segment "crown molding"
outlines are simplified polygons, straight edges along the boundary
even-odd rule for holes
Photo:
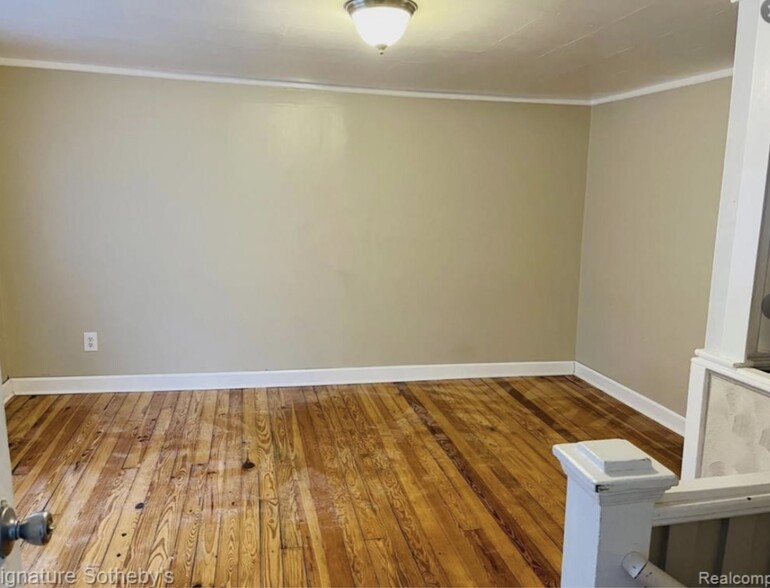
[[[590,99],[573,99],[503,96],[476,94],[434,92],[428,91],[406,91],[303,82],[284,81],[210,75],[191,74],[85,64],[6,58],[0,57],[0,66],[78,72],[174,80],[264,87],[303,90],[396,97],[488,102],[580,106],[590,106]]]
[[[590,106],[596,106],[609,103],[622,101],[634,98],[663,92],[732,77],[733,73],[732,68],[723,69],[678,79],[663,83],[644,87],[631,91],[613,94],[595,98],[590,101]]]
[[[625,92],[606,95],[589,99],[521,97],[423,91],[405,91],[314,83],[270,80],[209,75],[191,74],[85,64],[9,58],[0,57],[0,67],[10,67],[40,69],[161,79],[289,89],[410,98],[489,102],[575,106],[594,106],[621,101],[731,77],[733,73],[732,67],[678,79]]]

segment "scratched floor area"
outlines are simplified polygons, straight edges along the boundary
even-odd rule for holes
[[[623,436],[678,472],[683,439],[574,377],[542,377],[295,388],[15,397],[7,407],[17,509],[21,514],[48,508],[59,522],[59,530],[45,548],[22,546],[23,569],[29,572],[71,571],[83,586],[87,570],[100,571],[103,584],[218,587],[235,586],[556,586],[559,582],[566,481],[550,451],[552,444]]]

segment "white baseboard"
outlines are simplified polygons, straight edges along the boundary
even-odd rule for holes
[[[0,394],[2,395],[3,405],[7,404],[14,395],[14,389],[13,382],[10,378],[0,386]]]
[[[571,361],[528,362],[395,366],[244,372],[128,375],[30,378],[13,378],[2,384],[2,392],[5,403],[14,395],[29,395],[194,390],[357,384],[408,381],[464,379],[471,378],[575,375],[680,435],[684,433],[684,417],[582,364]]]
[[[669,429],[684,436],[685,426],[685,417],[673,411],[616,381],[578,362],[575,362],[575,375],[597,388],[650,418]]]
[[[574,361],[543,362],[427,365],[273,371],[173,374],[28,378],[15,378],[11,380],[14,395],[68,394],[81,393],[161,391],[277,387],[351,384],[472,378],[570,375],[574,373]]]

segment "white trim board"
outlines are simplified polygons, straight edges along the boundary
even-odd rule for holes
[[[13,396],[59,394],[104,393],[252,388],[355,384],[499,377],[522,377],[574,375],[675,432],[684,435],[684,417],[617,382],[579,363],[571,361],[525,362],[396,366],[267,371],[171,374],[121,375],[70,377],[14,378],[3,384],[2,389],[6,401]]]
[[[591,106],[596,106],[609,103],[622,101],[643,96],[654,94],[696,85],[727,78],[732,77],[733,73],[733,68],[729,68],[678,79],[663,83],[640,88],[635,90],[594,98],[591,101]]]
[[[574,361],[427,365],[269,371],[173,374],[27,378],[12,378],[14,395],[70,394],[82,393],[199,390],[354,384],[411,381],[497,377],[572,375],[574,370]]]
[[[574,106],[590,106],[590,100],[578,99],[539,97],[523,97],[429,91],[394,90],[318,83],[275,80],[172,72],[72,63],[41,61],[0,57],[0,66],[77,72],[197,82],[242,85],[288,89],[321,91],[409,98],[436,99],[509,103],[544,104]]]
[[[467,93],[450,93],[431,91],[418,91],[394,90],[312,83],[184,73],[84,64],[10,58],[0,57],[0,66],[102,74],[161,79],[255,86],[290,89],[305,90],[412,98],[472,101],[577,106],[595,106],[704,83],[733,76],[732,68],[723,69],[677,79],[624,92],[589,98],[570,98],[501,96]]]
[[[13,380],[9,379],[0,386],[0,392],[2,396],[3,402],[4,405],[8,403],[15,394],[14,393]]]
[[[582,379],[602,391],[680,435],[684,435],[685,429],[685,417],[669,409],[645,396],[606,376],[576,361],[574,375]]]

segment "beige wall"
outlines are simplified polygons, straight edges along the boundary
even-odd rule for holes
[[[583,246],[576,360],[682,414],[685,409],[689,362],[694,350],[704,343],[711,269],[728,117],[730,80],[723,80],[597,107],[592,110]]]
[[[550,360],[571,360],[574,355],[589,113],[588,108],[393,98],[6,68],[0,70],[0,269],[8,348],[7,370],[13,377],[245,370],[377,365]],[[82,332],[99,331],[100,352],[83,353]]]
[[[7,350],[5,340],[5,332],[2,300],[0,296],[0,384],[4,383],[9,378],[7,369],[8,361]]]
[[[4,68],[0,68],[3,106],[0,110],[0,366],[11,376],[159,373],[469,362],[576,360],[679,412],[684,412],[689,357],[703,342],[729,98],[729,79],[607,105],[588,108],[408,99]],[[82,332],[99,331],[100,352],[82,352]]]

